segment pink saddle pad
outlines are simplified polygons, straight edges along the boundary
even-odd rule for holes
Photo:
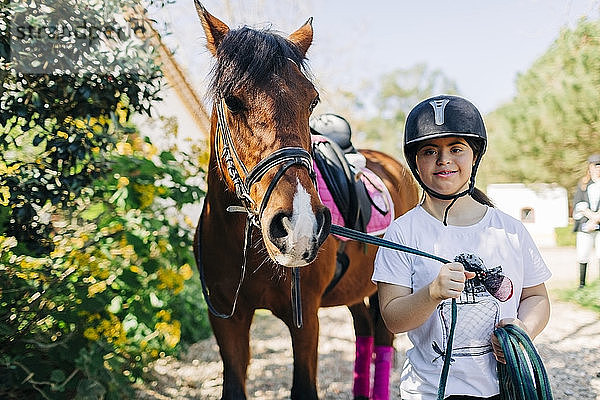
[[[367,225],[367,233],[375,235],[383,234],[394,219],[394,211],[393,202],[389,191],[381,179],[372,171],[367,168],[362,168],[360,178],[364,183],[372,201],[377,207],[371,204],[371,217]],[[321,173],[313,161],[316,176],[318,192],[322,202],[331,212],[332,224],[344,226],[344,220],[323,178]],[[345,241],[349,239],[334,235],[338,238]]]

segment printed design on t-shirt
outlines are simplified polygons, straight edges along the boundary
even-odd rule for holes
[[[466,282],[461,297],[457,299],[457,317],[453,343],[452,357],[466,357],[481,356],[492,352],[491,335],[499,319],[499,304],[493,297],[501,301],[505,301],[512,297],[513,288],[511,280],[502,274],[502,267],[500,266],[488,270],[479,257],[471,254],[461,254],[454,259],[462,263],[468,271],[475,272],[476,276]],[[432,348],[439,356],[432,361],[444,358],[451,324],[451,298],[438,305],[438,314],[443,329],[442,334],[442,343],[432,342]]]

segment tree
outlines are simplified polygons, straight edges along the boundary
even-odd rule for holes
[[[413,106],[423,99],[441,93],[454,94],[458,91],[456,84],[439,70],[430,70],[425,64],[419,64],[407,69],[399,69],[383,76],[376,86],[375,102],[377,115],[365,121],[357,121],[354,128],[355,131],[363,131],[366,135],[365,144],[372,148],[381,149],[399,158],[403,158],[402,147],[402,138],[406,116]]]
[[[491,144],[487,162],[482,165],[482,173],[487,181],[502,182],[536,182],[557,183],[573,191],[577,180],[584,174],[585,160],[590,153],[600,152],[600,99],[598,95],[600,88],[600,22],[582,19],[574,30],[565,29],[547,51],[523,74],[517,78],[517,94],[511,102],[499,108],[487,118]]]

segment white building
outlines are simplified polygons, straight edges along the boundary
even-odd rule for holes
[[[521,221],[529,231],[537,245],[541,247],[550,247],[556,245],[555,228],[568,226],[569,221],[568,194],[566,189],[556,184],[530,184],[513,183],[509,184],[492,184],[487,186],[487,194],[497,208]]]

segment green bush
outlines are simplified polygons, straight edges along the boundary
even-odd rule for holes
[[[199,202],[205,193],[190,181],[204,176],[195,156],[172,149],[160,152],[129,123],[132,113],[149,113],[153,103],[160,100],[161,74],[153,47],[138,35],[120,35],[130,27],[141,30],[132,7],[140,4],[137,0],[110,0],[96,3],[73,0],[49,0],[43,4],[3,1],[0,10],[0,347],[0,399],[124,399],[132,396],[131,383],[143,378],[149,362],[165,354],[176,354],[182,346],[209,334],[205,308],[192,267],[192,224],[181,217],[182,205]],[[59,50],[49,45],[48,37],[19,37],[11,31],[15,26],[27,32],[49,33],[58,25],[102,30],[83,44],[72,37],[60,42]],[[130,17],[126,25],[117,23],[125,13]]]
[[[182,340],[190,344],[210,333],[197,279],[193,274],[192,236],[193,230],[179,219],[177,211],[183,204],[197,202],[204,195],[201,189],[184,183],[191,176],[197,176],[199,170],[185,169],[168,151],[155,156],[156,150],[148,140],[143,141],[134,133],[115,145],[115,154],[106,158],[111,172],[94,180],[91,186],[81,190],[82,196],[73,201],[78,205],[73,209],[55,209],[51,214],[54,230],[49,236],[53,250],[44,256],[31,256],[24,252],[16,238],[0,235],[0,345],[5,350],[0,361],[0,398],[48,397],[53,398],[125,398],[131,396],[130,383],[142,378],[149,362],[167,354],[176,354]],[[18,168],[11,172],[11,176],[23,172]]]
[[[573,231],[573,225],[571,224],[566,227],[561,227],[555,228],[556,245],[562,247],[574,247],[575,245],[576,234]]]
[[[591,282],[581,289],[567,289],[559,291],[558,295],[561,300],[575,303],[585,308],[587,308],[600,313],[600,279]]]
[[[197,278],[193,274],[192,228],[181,221],[177,212],[183,204],[197,202],[204,195],[201,189],[184,183],[191,176],[197,176],[200,171],[184,168],[169,151],[154,156],[156,150],[148,140],[142,140],[134,133],[116,144],[114,154],[106,158],[111,172],[94,180],[91,186],[83,189],[74,209],[55,209],[51,214],[54,230],[49,236],[53,250],[45,255],[30,256],[23,252],[19,242],[6,234],[0,236],[0,344],[4,350],[0,362],[0,398],[126,398],[132,395],[130,383],[143,378],[148,363],[161,356],[178,353],[182,341],[190,343],[207,336],[210,332]],[[20,173],[20,169],[13,169],[11,176]]]

